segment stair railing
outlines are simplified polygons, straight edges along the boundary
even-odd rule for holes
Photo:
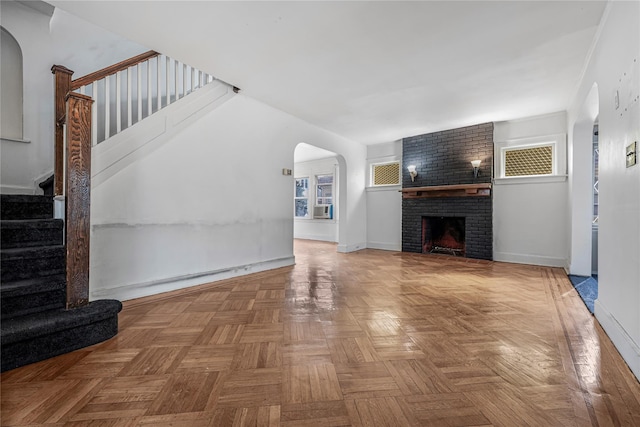
[[[96,103],[93,114],[92,140],[94,145],[105,140],[214,80],[213,76],[165,55],[150,51],[83,77],[71,81],[71,90],[91,96]]]
[[[73,71],[59,65],[52,66],[55,82],[55,131],[54,196],[64,196],[67,279],[67,309],[88,304],[89,290],[90,182],[91,147],[113,136],[199,88],[213,81],[213,76],[154,51],[149,51],[72,81]]]

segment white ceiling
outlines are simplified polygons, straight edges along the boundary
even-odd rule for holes
[[[230,1],[49,1],[54,5],[150,48],[202,69],[225,81],[241,88],[244,94],[338,134],[365,144],[393,141],[403,137],[478,123],[511,119],[565,110],[573,96],[606,5],[606,1],[319,1]]]

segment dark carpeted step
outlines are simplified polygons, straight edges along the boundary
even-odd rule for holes
[[[0,278],[2,282],[7,282],[61,274],[65,274],[65,246],[47,246],[45,247],[2,249],[0,252],[0,258],[2,265]]]
[[[0,336],[1,358],[1,372],[12,369],[102,342],[116,335],[118,328],[118,313],[123,305],[117,300],[98,300],[80,308],[69,310],[54,310],[3,321]]]
[[[39,246],[63,245],[63,230],[64,222],[59,219],[33,219],[31,220],[4,220],[0,221],[0,240],[2,249],[19,248]]]
[[[0,196],[0,219],[5,220],[36,219],[44,219],[53,217],[53,197],[40,195],[8,195],[4,194]]]
[[[9,319],[29,314],[56,309],[64,309],[66,302],[66,279],[65,275],[56,275],[54,276],[3,283],[2,282],[0,290],[0,311],[2,320]]]
[[[54,191],[54,175],[51,175],[45,180],[40,183],[39,186],[44,192],[44,195],[53,195]]]

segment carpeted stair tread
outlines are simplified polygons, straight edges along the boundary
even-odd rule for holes
[[[65,289],[66,285],[66,277],[63,273],[51,276],[36,278],[14,281],[0,283],[0,288],[3,297],[26,295],[39,292],[43,292],[56,289]]]
[[[0,252],[0,260],[2,264],[2,269],[0,276],[2,282],[7,282],[54,275],[65,273],[65,247],[62,245],[54,245],[52,246],[46,246],[19,248],[3,249]]]
[[[28,220],[2,220],[0,223],[0,244],[2,249],[6,249],[32,247],[43,246],[62,245],[63,241],[63,232],[64,222],[59,219],[30,219]]]
[[[2,282],[0,286],[1,297],[0,302],[0,317],[3,321],[20,316],[27,315],[39,312],[64,308],[66,304],[66,277],[63,273],[58,275],[8,282]]]
[[[51,175],[46,179],[40,183],[39,182],[39,187],[44,191],[44,195],[53,195],[54,185],[54,175]]]
[[[0,196],[0,218],[3,220],[30,219],[44,219],[53,217],[53,197],[49,195],[45,196],[41,195],[10,195],[4,194]]]
[[[83,307],[67,310],[63,309],[47,311],[4,321],[0,333],[1,346],[5,346],[20,341],[31,340],[41,336],[72,328],[91,324],[117,315],[122,310],[122,305],[120,301],[114,300],[96,300]]]
[[[37,257],[42,254],[46,254],[50,253],[59,252],[61,249],[64,253],[64,245],[48,245],[46,246],[42,246],[22,248],[12,248],[2,249],[1,253],[2,255],[2,260],[9,260],[15,258],[25,258],[23,257],[32,258]]]
[[[68,310],[54,310],[21,317],[2,322],[2,329],[0,337],[1,361],[0,370],[3,372],[103,342],[115,336],[118,331],[118,313],[122,307],[120,301],[110,300],[98,300],[78,309]]]

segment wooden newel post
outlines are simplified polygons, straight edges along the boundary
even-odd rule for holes
[[[87,96],[72,92],[67,95],[66,123],[67,127],[66,136],[66,189],[65,193],[66,209],[66,241],[67,309],[78,307],[88,304],[89,294],[89,261],[90,227],[90,196],[91,174],[91,112],[93,100]]]
[[[54,195],[59,196],[63,194],[64,154],[64,129],[66,109],[66,99],[71,87],[71,79],[73,72],[65,67],[58,65],[54,65],[51,70],[55,77],[55,134],[54,163]]]

